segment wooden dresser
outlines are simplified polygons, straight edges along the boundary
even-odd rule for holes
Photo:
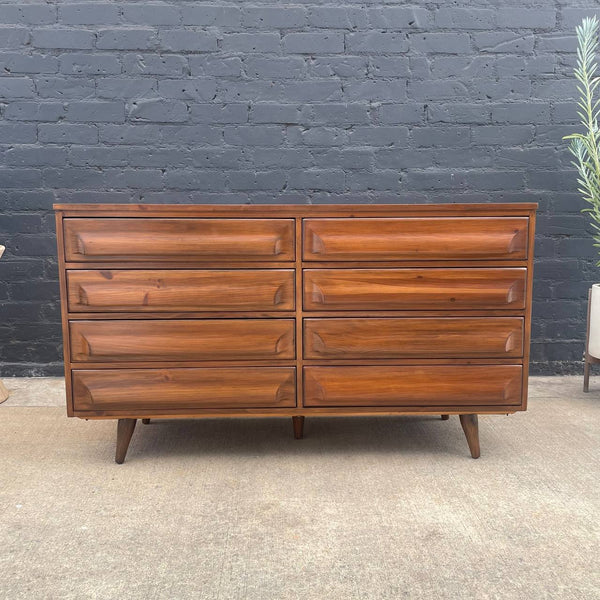
[[[280,206],[150,205],[57,205],[56,210],[68,415],[89,419],[118,419],[116,462],[123,462],[137,419],[260,416],[292,416],[296,438],[302,437],[304,416],[411,414],[459,415],[473,458],[479,457],[477,413],[512,413],[526,408],[530,326],[535,204]]]

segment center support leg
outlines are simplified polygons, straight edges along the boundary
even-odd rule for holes
[[[465,434],[472,458],[480,458],[480,449],[478,427],[478,418],[477,414],[461,414],[459,416],[461,425]]]
[[[449,415],[447,414],[442,414],[441,416],[441,420],[447,420],[449,419]]]
[[[293,423],[294,435],[295,439],[303,439],[303,431],[305,416],[293,416],[292,419]]]
[[[136,423],[136,419],[119,419],[117,429],[117,440],[115,460],[116,464],[121,464],[124,462],[128,447],[134,431]]]

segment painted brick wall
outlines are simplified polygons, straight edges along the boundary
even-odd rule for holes
[[[60,335],[52,202],[212,202],[216,203],[465,202],[539,201],[540,205],[534,312],[533,372],[575,372],[580,369],[588,284],[599,279],[570,161],[561,137],[575,129],[573,65],[575,46],[574,28],[583,16],[600,10],[597,2],[525,0],[431,0],[426,3],[370,1],[289,2],[221,1],[202,3],[182,0],[167,2],[0,2],[0,238],[8,247],[0,264],[0,371],[4,374],[60,374]]]

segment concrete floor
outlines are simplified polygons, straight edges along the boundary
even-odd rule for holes
[[[66,419],[60,379],[6,379],[12,397],[0,407],[0,599],[299,599],[584,599],[600,599],[600,493],[600,382],[593,379],[590,394],[581,393],[581,377],[532,378],[529,411],[512,416],[480,417],[481,459],[471,460],[457,417],[445,422],[433,417],[307,419],[304,441],[293,441],[290,420],[253,420],[159,421],[137,427],[125,465],[114,464],[115,422]]]

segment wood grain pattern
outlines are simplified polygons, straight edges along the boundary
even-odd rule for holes
[[[75,321],[70,322],[71,358],[74,362],[149,361],[256,360],[262,359],[279,360],[295,358],[294,329],[296,322],[292,319],[208,319],[204,320],[179,320],[161,321],[155,320],[133,321],[129,320]]]
[[[304,235],[303,258],[308,261],[346,260],[351,261],[429,259],[445,260],[468,259],[526,259],[528,221],[527,217],[475,217],[461,218],[453,217],[399,218],[304,219]]]
[[[296,406],[295,379],[295,367],[274,367],[238,368],[225,368],[73,370],[74,405],[77,411],[114,411],[118,417],[118,411],[154,409],[201,408],[239,409],[253,407],[287,408]]]
[[[386,269],[366,268],[362,269],[304,269],[303,307],[305,311],[316,310],[399,310],[409,308],[413,310],[434,309],[439,310],[525,308],[525,296],[526,268],[422,269]]]
[[[204,260],[227,259],[239,261],[249,260],[292,261],[295,256],[293,219],[199,219],[195,218],[183,219],[170,218],[158,219],[136,218],[66,218],[64,222],[66,261],[84,261],[97,260],[122,262],[128,260],[142,261],[155,260],[165,261],[176,260]]]
[[[213,311],[274,311],[292,310],[294,306],[294,270],[71,270],[67,273],[68,304],[70,312],[117,312],[140,311],[146,312]]]
[[[304,357],[308,359],[378,359],[401,358],[468,358],[483,357],[496,358],[521,357],[523,352],[523,318],[518,317],[398,318],[308,318],[304,320]]]
[[[338,406],[419,406],[464,408],[473,405],[518,405],[521,400],[522,365],[494,365],[478,366],[464,365],[442,366],[415,366],[404,366],[304,367],[304,405],[317,407]]]

